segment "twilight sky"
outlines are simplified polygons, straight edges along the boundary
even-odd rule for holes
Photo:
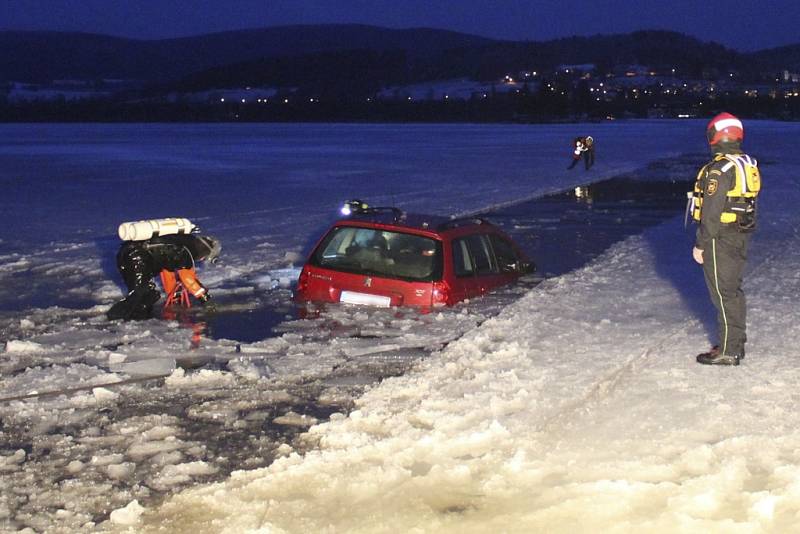
[[[147,39],[183,36],[227,30],[293,24],[342,23],[361,23],[395,28],[426,27],[448,29],[490,37],[518,40],[546,40],[565,36],[623,33],[641,29],[669,29],[689,34],[704,40],[712,40],[741,51],[747,51],[800,43],[800,0],[771,0],[753,1],[731,0],[482,0],[0,0],[0,29],[81,31]]]

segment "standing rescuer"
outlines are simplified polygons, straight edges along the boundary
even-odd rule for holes
[[[756,160],[743,153],[741,148],[744,132],[741,120],[728,113],[721,113],[711,120],[707,128],[707,138],[714,158],[698,172],[691,200],[690,211],[693,219],[699,223],[693,254],[694,261],[702,265],[710,297],[717,311],[719,344],[696,357],[698,363],[710,365],[738,365],[745,356],[746,330],[746,312],[745,297],[741,286],[749,241],[756,224],[756,200],[761,187],[761,180]]]
[[[566,169],[571,169],[575,167],[582,158],[584,162],[585,170],[589,170],[594,163],[594,156],[595,152],[594,145],[594,139],[590,135],[585,137],[577,137],[573,140],[572,147],[573,150],[572,155],[573,161]]]

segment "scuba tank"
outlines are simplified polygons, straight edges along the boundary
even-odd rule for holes
[[[164,218],[162,219],[155,219],[132,222],[123,222],[118,229],[118,234],[121,240],[126,241],[141,241],[150,239],[159,236],[177,234],[189,234],[197,227],[186,218]]]

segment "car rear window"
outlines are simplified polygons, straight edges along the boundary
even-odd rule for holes
[[[310,264],[323,268],[351,273],[402,279],[412,281],[432,281],[440,279],[442,275],[442,249],[441,242],[430,238],[399,232],[347,226],[336,226],[328,233],[312,255]]]

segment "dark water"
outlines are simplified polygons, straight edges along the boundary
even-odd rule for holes
[[[602,253],[615,243],[683,212],[689,183],[682,181],[646,181],[633,178],[619,178],[592,184],[582,190],[580,197],[572,190],[484,214],[489,220],[503,228],[529,256],[536,263],[538,275],[548,277],[557,276],[582,267]]]

